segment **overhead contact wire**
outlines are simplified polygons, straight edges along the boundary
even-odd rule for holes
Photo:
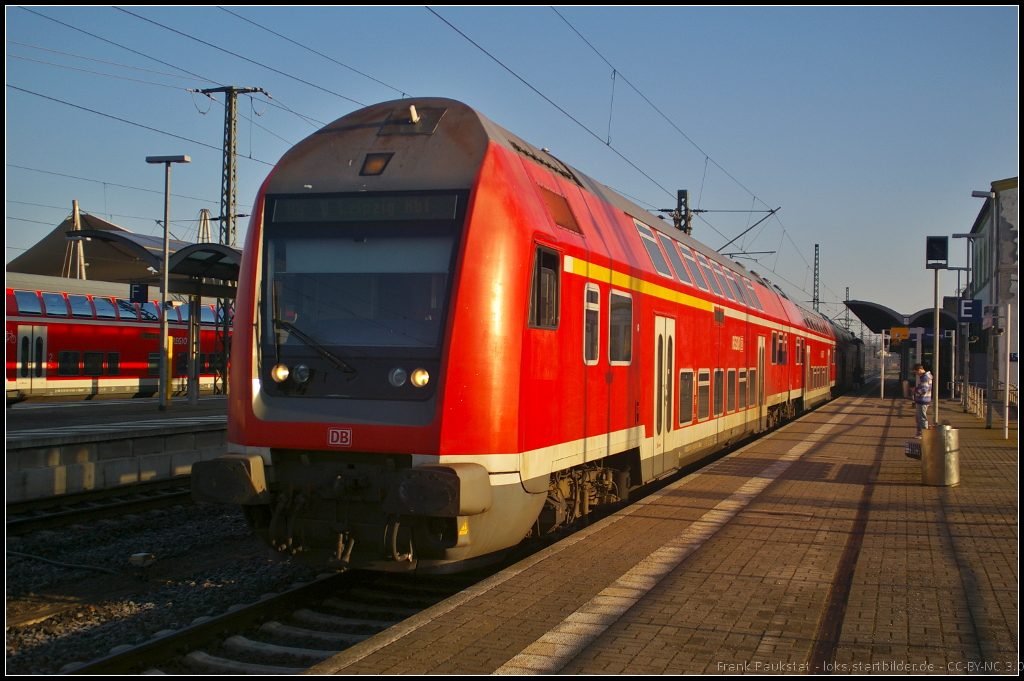
[[[609,144],[593,131],[520,76],[460,30],[428,6],[425,8],[429,11],[504,69],[567,117],[613,152],[629,165],[668,195],[674,198],[674,194],[664,187],[625,156]]]

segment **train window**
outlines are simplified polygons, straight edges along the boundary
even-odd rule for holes
[[[159,322],[160,320],[157,306],[152,300],[141,304],[139,310],[141,321],[148,322]]]
[[[661,275],[672,279],[672,274],[667,261],[661,251],[655,238],[653,230],[640,222],[634,219],[634,223],[641,237],[642,243],[647,251],[656,271]]]
[[[735,274],[724,268],[723,269],[729,284],[731,285],[739,302],[749,307],[753,307],[747,298],[747,296],[743,286],[739,283]]]
[[[116,313],[115,308],[110,298],[98,297],[93,297],[93,304],[95,308],[97,318],[104,319],[116,319]]]
[[[799,337],[795,339],[795,365],[803,365],[803,339]]]
[[[771,362],[774,366],[779,363],[778,350],[779,349],[778,332],[772,331],[771,354]]]
[[[46,310],[47,316],[68,317],[68,306],[63,294],[57,293],[41,293]]]
[[[206,324],[215,324],[215,319],[213,309],[210,305],[202,305],[200,312],[200,319],[201,323]]]
[[[103,373],[103,352],[83,352],[83,376],[101,376]]]
[[[595,284],[587,283],[585,287],[584,326],[584,357],[586,365],[594,365],[598,363],[600,352],[599,346],[600,330],[600,288]]]
[[[209,372],[208,356],[207,353],[200,353],[199,362],[199,374],[208,374]]]
[[[93,317],[93,308],[87,296],[75,295],[68,294],[68,299],[71,309],[72,316],[77,317]]]
[[[693,285],[689,275],[675,247],[673,240],[664,235],[659,233],[658,236],[667,254],[678,279],[687,284]]]
[[[571,231],[582,234],[582,230],[577,222],[571,209],[565,197],[538,184],[538,188],[556,225]]]
[[[117,299],[116,302],[121,320],[128,321],[138,321],[138,313],[134,302],[124,299]]]
[[[42,315],[42,308],[39,297],[39,294],[33,291],[14,291],[18,309],[18,313],[22,315]]]
[[[700,371],[698,374],[697,399],[697,416],[698,420],[702,420],[707,419],[710,415],[710,371]]]
[[[678,422],[680,426],[692,423],[693,419],[693,372],[689,370],[679,372],[679,396],[678,401],[679,407]]]
[[[690,272],[697,287],[704,291],[708,291],[709,288],[704,279],[694,258],[693,253],[687,246],[680,244],[680,250],[689,267]]]
[[[780,365],[786,365],[788,358],[788,333],[779,333],[779,344],[778,357]]]
[[[181,306],[177,308],[179,315],[181,323],[186,324],[189,322],[190,314],[190,305],[186,303]]]
[[[719,263],[713,261],[709,261],[723,288],[725,295],[729,300],[736,301],[735,295],[731,288],[727,279],[724,274],[722,269]]]
[[[700,253],[695,253],[696,256],[701,269],[705,277],[715,294],[722,298],[723,293],[708,263],[708,260]]]
[[[747,405],[747,370],[742,368],[738,370],[738,408],[741,410],[746,409]]]
[[[30,345],[30,340],[27,334],[26,336],[22,336],[21,349],[21,369],[20,373],[21,377],[28,377],[29,373],[29,366],[31,362]]]
[[[168,319],[169,323],[186,323],[188,318],[187,315],[187,305],[183,304],[169,307],[167,312],[168,314]]]
[[[732,412],[736,410],[736,401],[737,397],[736,392],[736,369],[728,369],[727,374],[727,411]]]
[[[77,351],[60,351],[58,354],[58,359],[57,376],[78,376],[80,372],[79,361],[80,363],[80,353]]]
[[[554,329],[558,327],[559,317],[559,256],[557,252],[538,246],[536,249],[530,307],[529,326],[536,328]]]
[[[120,363],[120,352],[107,352],[107,376],[117,376],[121,373],[119,371]]]
[[[188,366],[189,354],[183,351],[177,354],[176,373],[177,376],[188,376]]]
[[[714,373],[713,404],[713,413],[715,417],[720,416],[723,412],[724,382],[724,372],[720,369],[716,369]]]
[[[757,378],[757,369],[751,368],[748,373],[749,379],[749,407],[755,407],[758,403],[758,398],[757,387],[758,383]]]
[[[763,308],[759,300],[753,285],[750,281],[744,278],[743,281],[747,289],[751,299],[758,310],[763,312]]]
[[[38,378],[43,376],[48,368],[49,363],[44,355],[44,342],[42,336],[36,336],[34,344],[34,369],[33,371],[34,377]]]
[[[160,352],[150,352],[148,355],[148,376],[159,376],[160,374],[159,368],[160,362]]]
[[[609,318],[609,363],[613,365],[628,365],[631,361],[632,339],[632,298],[627,294],[616,291],[610,291]]]

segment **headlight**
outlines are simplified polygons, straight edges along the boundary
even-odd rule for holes
[[[411,382],[413,386],[420,387],[426,386],[430,379],[429,373],[424,369],[418,367],[411,375]]]
[[[310,376],[310,370],[308,366],[303,364],[296,365],[292,373],[293,378],[297,383],[302,384],[309,380]]]
[[[279,364],[272,368],[271,372],[271,376],[274,381],[279,383],[285,381],[289,376],[290,372],[287,366]]]
[[[400,387],[406,383],[408,377],[406,371],[400,367],[396,367],[389,372],[388,377],[389,382],[395,387]]]

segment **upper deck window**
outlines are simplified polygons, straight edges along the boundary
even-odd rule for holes
[[[138,313],[136,309],[135,303],[125,299],[117,299],[116,302],[121,320],[130,321],[138,321]]]
[[[659,233],[658,236],[666,252],[679,280],[687,284],[692,285],[690,277],[675,247],[675,242],[667,236]]]
[[[695,283],[697,287],[704,291],[710,291],[700,271],[692,251],[689,247],[680,244],[679,249],[687,263]]]
[[[719,263],[709,260],[710,263],[714,271],[718,276],[723,288],[726,298],[735,302],[736,298],[727,280]]]
[[[754,304],[758,310],[763,312],[763,308],[759,300],[753,285],[750,281],[744,278],[743,281]]]
[[[712,289],[718,297],[723,297],[723,293],[715,276],[704,255],[700,253],[695,253],[701,269]]]
[[[19,314],[26,315],[42,315],[42,308],[38,293],[33,291],[16,291],[14,293],[16,300]]]
[[[155,303],[151,301],[148,301],[140,305],[140,317],[142,321],[151,322],[159,322],[159,314],[158,309]]]
[[[85,317],[89,318],[93,317],[93,308],[87,296],[79,295],[73,295],[69,294],[68,297],[73,317]]]
[[[95,307],[97,318],[104,319],[116,319],[116,312],[113,304],[110,298],[102,297],[93,297],[93,304]]]
[[[54,316],[65,317],[69,316],[67,303],[63,295],[59,293],[42,293],[43,301],[45,305],[47,316]]]
[[[656,271],[661,275],[672,279],[672,274],[667,261],[661,251],[656,240],[652,229],[634,219],[634,223],[641,237],[642,242],[650,257]]]

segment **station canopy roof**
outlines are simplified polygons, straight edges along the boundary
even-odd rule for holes
[[[934,308],[926,308],[910,315],[905,315],[880,304],[864,301],[845,301],[846,306],[874,333],[881,333],[884,329],[912,327],[934,328]],[[946,309],[940,309],[940,329],[957,329],[957,317]]]
[[[121,283],[142,283],[159,286],[163,247],[162,237],[134,233],[97,217],[83,213],[80,218],[81,230],[74,230],[73,219],[69,217],[31,248],[7,264],[6,271],[57,277],[66,275],[74,238],[81,238],[86,264],[86,277],[91,280]],[[169,243],[169,292],[233,299],[241,260],[241,249],[214,243],[190,243],[171,239]]]

